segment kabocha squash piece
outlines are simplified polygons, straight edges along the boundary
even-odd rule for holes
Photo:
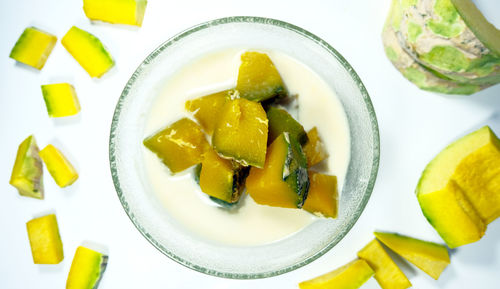
[[[39,70],[41,70],[52,51],[57,41],[57,37],[34,27],[28,27],[23,32],[10,53],[9,57],[17,61],[33,67]]]
[[[203,154],[209,145],[200,126],[193,121],[187,118],[182,118],[151,136],[144,139],[143,144],[160,158],[165,165],[169,168],[172,173],[177,173],[197,164],[201,163]]]
[[[87,17],[92,20],[99,20],[116,24],[123,24],[141,26],[143,19],[147,3],[147,0],[83,0],[83,8]]]
[[[303,205],[309,190],[309,179],[307,173],[307,165],[306,160],[300,145],[296,139],[287,133],[283,133],[269,146],[266,158],[265,166],[261,169],[254,167],[250,168],[250,173],[246,181],[246,185],[247,191],[257,204],[288,208],[301,208]]]
[[[212,138],[212,144],[215,150],[221,155],[227,158],[232,158],[238,162],[245,166],[249,165],[261,168],[264,166],[266,157],[268,130],[268,122],[266,114],[260,103],[239,98],[239,99],[230,100],[225,103],[214,130]]]
[[[59,232],[56,216],[53,213],[48,215],[30,220],[26,225],[34,263],[37,264],[58,264],[64,259],[63,247]]]
[[[185,106],[187,111],[191,112],[201,126],[207,134],[212,135],[217,121],[223,108],[225,103],[229,100],[234,92],[234,90],[226,90],[194,99],[186,101]]]
[[[201,183],[200,182],[200,178],[202,166],[202,164],[200,163],[196,165],[194,169],[194,179],[197,184]]]
[[[299,283],[299,289],[355,289],[359,288],[374,275],[374,272],[370,266],[363,260],[358,259],[347,264],[333,271],[317,277],[313,279]]]
[[[256,52],[246,52],[241,55],[241,63],[238,76],[236,90],[238,90],[241,97],[255,101],[264,101],[274,97],[280,98],[286,96],[286,90],[281,77],[275,66],[267,54]]]
[[[31,135],[22,142],[19,146],[15,162],[9,183],[17,189],[20,195],[39,199],[43,199],[44,195],[43,176],[43,165],[39,155],[39,149],[36,143],[35,137]]]
[[[74,88],[71,84],[67,83],[60,83],[56,84],[43,85],[41,86],[42,92],[49,116],[52,117],[62,117],[69,116],[77,114],[80,110],[80,104]]]
[[[319,136],[318,129],[314,127],[309,131],[307,133],[308,140],[303,147],[303,150],[306,156],[309,168],[319,163],[328,157],[328,153],[324,145]]]
[[[358,252],[358,257],[366,261],[375,273],[375,278],[379,284],[384,289],[404,289],[412,286],[410,282],[405,275],[387,253],[380,243],[376,240],[373,240]]]
[[[111,55],[98,38],[91,34],[83,30],[73,26],[62,39],[62,44],[67,50],[79,63],[88,73],[92,77],[100,77],[112,67],[114,66],[114,61]]]
[[[338,198],[337,177],[323,174],[312,171],[309,171],[309,177],[310,185],[306,200],[303,206],[303,209],[309,212],[326,217],[335,218],[337,217],[338,209]]]
[[[243,191],[245,178],[248,174],[248,167],[244,167],[229,160],[221,158],[214,150],[210,149],[204,154],[203,158],[199,180],[200,187],[203,192],[213,197],[228,203],[234,203],[238,201]]]
[[[393,233],[375,232],[376,238],[392,250],[425,272],[433,278],[437,280],[441,274],[450,262],[448,250],[445,246],[435,243],[421,240]]]
[[[290,136],[294,136],[298,140],[300,144],[304,144],[308,141],[307,135],[302,125],[293,118],[286,110],[270,106],[267,111],[267,116],[269,123],[269,130],[268,143],[272,143],[276,138],[284,132],[288,132]]]
[[[47,167],[48,171],[54,179],[58,186],[62,188],[70,185],[74,183],[78,178],[78,173],[72,165],[60,151],[52,145],[50,144],[43,149],[39,153],[41,158]]]
[[[461,246],[479,240],[483,235],[487,224],[500,217],[500,142],[490,128],[486,126],[465,136],[451,144],[436,156],[427,166],[423,173],[416,190],[417,195],[422,211],[431,224],[438,232],[450,248]]]
[[[469,201],[465,196],[464,191],[451,179],[446,186],[441,190],[436,191],[429,193],[418,195],[418,200],[424,214],[428,221],[436,230],[450,248],[454,248],[480,240],[485,233],[486,229],[486,225],[480,217]]]
[[[76,251],[73,259],[66,283],[66,289],[95,289],[97,288],[106,268],[108,260],[108,256],[82,246],[79,246]]]

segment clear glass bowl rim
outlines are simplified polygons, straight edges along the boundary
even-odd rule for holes
[[[114,112],[111,126],[109,142],[109,157],[112,179],[119,199],[127,215],[134,225],[145,238],[157,249],[165,255],[176,262],[186,267],[205,274],[220,277],[234,279],[255,279],[271,277],[279,275],[295,270],[312,262],[326,253],[345,237],[345,236],[358,220],[370,198],[377,177],[380,155],[380,144],[378,123],[372,103],[368,93],[363,83],[353,68],[343,56],[328,43],[310,32],[287,22],[270,18],[250,16],[232,16],[211,20],[194,26],[183,31],[164,42],[151,53],[146,58],[137,68],[127,83],[121,94]],[[113,145],[116,135],[116,131],[123,101],[128,97],[129,88],[134,84],[138,74],[165,49],[180,40],[198,31],[217,25],[231,24],[232,23],[254,23],[275,26],[289,30],[309,39],[326,50],[339,61],[356,84],[361,93],[365,105],[369,114],[373,136],[373,157],[372,168],[369,181],[361,200],[360,207],[356,216],[348,224],[341,237],[333,241],[321,250],[315,254],[298,263],[292,265],[280,270],[254,274],[244,274],[224,272],[219,272],[212,269],[202,267],[185,260],[176,255],[160,244],[137,222],[133,213],[129,211],[129,206],[123,194],[118,176],[115,159],[115,149]]]

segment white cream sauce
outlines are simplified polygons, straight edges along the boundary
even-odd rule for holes
[[[260,245],[280,240],[294,234],[318,218],[303,210],[280,208],[258,205],[248,195],[244,195],[239,208],[233,211],[222,209],[209,200],[201,191],[193,178],[193,169],[173,176],[155,155],[145,148],[143,152],[147,173],[153,190],[169,214],[190,232],[208,240],[237,246]],[[322,172],[337,175],[340,193],[350,157],[349,130],[346,117],[341,104],[332,88],[309,68],[286,55],[271,51],[263,51],[269,55],[280,73],[290,93],[298,95],[298,119],[307,131],[316,125],[330,155],[321,168]],[[145,137],[179,119],[190,115],[184,109],[184,101],[211,93],[235,87],[241,53],[245,50],[237,49],[230,49],[204,56],[185,67],[166,83],[163,89],[154,102],[146,123]]]

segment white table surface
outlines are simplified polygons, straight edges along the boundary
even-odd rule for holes
[[[84,14],[81,1],[43,0],[5,1],[0,10],[0,74],[1,78],[0,93],[0,288],[63,288],[76,247],[85,242],[101,244],[109,253],[109,263],[99,288],[297,288],[297,283],[334,269],[356,257],[356,252],[372,239],[374,230],[394,231],[433,241],[441,240],[423,216],[413,192],[421,172],[429,160],[451,141],[471,130],[488,124],[500,134],[500,84],[469,97],[448,97],[422,91],[402,77],[385,57],[380,36],[390,1],[355,0],[351,1],[282,1],[257,0],[249,1],[171,1],[149,0],[143,27],[139,29],[105,24],[91,24]],[[272,278],[257,280],[229,280],[205,275],[184,267],[161,254],[137,231],[122,209],[112,183],[108,160],[108,138],[113,111],[123,87],[137,66],[151,51],[173,35],[198,23],[217,18],[237,15],[252,15],[280,19],[302,27],[327,41],[345,56],[360,76],[370,93],[380,125],[381,155],[379,174],[372,196],[361,218],[349,233],[336,247],[314,262],[295,271]],[[26,68],[8,57],[11,49],[24,28],[33,25],[46,30],[61,38],[73,24],[97,35],[110,50],[116,61],[116,67],[100,79],[91,79],[58,41],[42,72]],[[453,251],[450,264],[439,281],[435,281],[414,267],[406,265],[402,268],[416,288],[490,289],[499,288],[500,258],[500,220],[490,225],[484,239]],[[80,178],[72,187],[60,189],[45,170],[46,197],[43,201],[19,196],[14,188],[8,184],[18,145],[28,134],[35,134],[40,148],[51,142],[63,148],[80,173]],[[54,211],[58,218],[66,258],[59,265],[33,265],[25,224],[29,219]],[[83,110],[78,118],[56,122],[48,117],[39,85],[66,80],[75,85]],[[379,288],[375,280],[371,278],[362,288]],[[500,7],[498,3],[490,7]]]

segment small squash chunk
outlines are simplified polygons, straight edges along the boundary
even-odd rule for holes
[[[43,85],[41,86],[42,92],[49,116],[52,117],[62,117],[69,116],[77,114],[80,110],[80,104],[74,88],[71,84],[67,83],[60,83],[56,84]]]
[[[387,253],[380,243],[374,239],[361,250],[358,253],[358,257],[366,261],[375,272],[375,278],[379,284],[384,289],[405,289],[412,286],[410,282],[405,275]]]
[[[227,158],[232,158],[238,162],[245,166],[249,165],[261,168],[264,166],[266,157],[268,130],[268,122],[266,114],[260,103],[239,98],[227,101],[223,108],[216,125],[214,131],[212,138],[212,144],[215,150],[221,155]]]
[[[301,208],[303,205],[309,190],[309,179],[307,173],[307,166],[305,157],[297,140],[286,133],[282,133],[269,147],[264,168],[260,168],[252,167],[246,182],[247,191],[250,195],[258,204],[288,208]]]
[[[202,163],[199,181],[200,187],[204,193],[228,203],[234,203],[238,201],[243,191],[245,178],[248,174],[248,167],[244,167],[227,159],[221,158],[214,150],[210,149],[204,154]]]
[[[246,52],[241,55],[241,63],[238,76],[236,90],[238,90],[241,97],[255,101],[264,101],[276,97],[278,98],[286,96],[286,90],[281,77],[275,66],[267,54],[256,52]]]
[[[9,57],[17,61],[33,67],[39,70],[41,70],[52,51],[57,41],[57,37],[34,27],[27,27],[17,41],[11,52]]]
[[[106,268],[108,260],[108,256],[82,246],[79,246],[76,251],[73,259],[66,283],[66,289],[95,289],[98,287],[100,279],[101,279]]]
[[[306,200],[304,204],[303,209],[314,214],[318,214],[325,217],[336,218],[338,210],[338,197],[337,180],[336,176],[327,175],[319,173],[313,171],[309,171],[310,188]]]
[[[319,163],[328,157],[328,153],[324,145],[319,136],[317,128],[313,127],[307,134],[308,140],[303,147],[304,152],[307,158],[308,167],[311,167]]]
[[[450,262],[450,260],[447,248],[443,245],[438,244],[417,239],[393,233],[375,232],[376,238],[392,250],[425,272],[437,281],[443,271]]]
[[[323,289],[327,288],[344,289],[358,289],[375,274],[370,266],[363,260],[358,259],[347,264],[333,271],[317,277],[313,279],[299,283],[299,289]]]
[[[182,118],[151,136],[144,139],[143,144],[160,158],[165,165],[169,168],[172,173],[176,173],[184,170],[194,165],[199,164],[202,160],[202,156],[209,145],[200,126],[193,121],[187,118]]]
[[[301,145],[305,144],[308,140],[307,135],[302,125],[293,118],[286,110],[270,106],[267,111],[267,117],[269,121],[269,130],[268,143],[272,143],[276,138],[284,132],[287,132],[298,140]]]
[[[41,158],[47,167],[48,171],[54,179],[58,186],[62,188],[70,185],[74,183],[78,178],[78,173],[72,165],[60,151],[52,145],[50,144],[43,149],[39,153]]]
[[[64,259],[63,248],[60,236],[56,217],[53,213],[48,215],[30,220],[26,225],[34,263],[37,264],[58,264]]]
[[[92,77],[100,77],[110,69],[114,65],[114,61],[111,55],[98,38],[91,34],[83,30],[73,26],[62,39],[62,44],[67,50],[79,63],[88,73]]]
[[[229,100],[234,90],[226,90],[194,99],[186,101],[185,106],[186,110],[192,113],[193,115],[207,134],[212,135],[217,121],[223,108],[225,103]]]
[[[123,24],[141,26],[143,19],[147,3],[147,0],[83,0],[83,8],[87,17],[92,20],[99,20],[116,24]]]
[[[17,189],[20,195],[39,199],[43,199],[44,195],[43,178],[43,165],[39,155],[39,149],[36,143],[35,137],[31,135],[22,142],[19,146],[15,162],[9,183]]]

